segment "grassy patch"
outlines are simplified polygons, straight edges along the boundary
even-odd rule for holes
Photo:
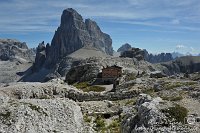
[[[90,123],[92,121],[92,117],[91,119],[88,115],[84,115],[83,118],[85,122]]]
[[[83,90],[85,92],[91,92],[89,91],[100,92],[105,91],[106,88],[105,87],[97,86],[89,86],[88,82],[79,82],[81,83],[76,83],[72,86],[74,86],[79,89]]]
[[[179,101],[183,99],[183,97],[181,96],[178,96],[174,97],[160,97],[164,100],[173,101]]]
[[[196,82],[185,82],[184,84],[187,86],[199,84]]]
[[[128,99],[125,103],[125,105],[135,105],[136,103],[136,99]]]
[[[168,83],[164,85],[164,87],[167,91],[168,90],[176,88],[183,86],[189,86],[197,84],[197,82],[171,82],[173,83]]]
[[[38,98],[40,99],[49,99],[51,98],[47,95],[42,95],[42,96]]]
[[[183,86],[184,85],[179,82],[175,82],[173,83],[169,83],[164,85],[164,87],[166,90],[170,90],[176,88]]]
[[[31,104],[32,103],[24,103],[23,101],[23,104],[27,105],[33,110],[38,111],[36,112],[46,115],[44,116],[48,116],[48,114],[44,111],[43,110],[40,106]]]
[[[107,127],[107,131],[110,131],[110,133],[120,133],[120,121],[118,120],[113,120],[109,126]]]
[[[79,89],[81,89],[85,88],[89,86],[88,82],[79,82],[81,83],[76,83],[72,85]]]
[[[185,118],[187,117],[188,111],[186,108],[176,104],[175,107],[171,107],[167,109],[162,110],[162,112],[166,114],[169,118],[174,119],[175,119],[176,122],[179,122],[184,123]]]
[[[105,91],[106,88],[105,87],[97,86],[91,86],[87,87],[83,89],[81,89],[85,92],[91,92],[89,91],[100,92]]]
[[[106,130],[106,125],[105,121],[101,116],[97,116],[95,120],[94,121],[95,124],[94,129],[95,130],[98,132],[105,132]]]
[[[125,79],[125,81],[135,80],[137,77],[135,76],[138,76],[134,73],[127,73]]]
[[[151,96],[154,96],[155,95],[155,91],[152,87],[151,89],[146,89],[142,92],[146,94],[147,94]]]

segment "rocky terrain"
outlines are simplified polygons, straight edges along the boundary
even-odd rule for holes
[[[144,76],[126,79],[126,82],[121,82],[113,92],[107,91],[89,90],[85,91],[83,82],[76,83],[70,86],[62,79],[55,79],[45,83],[22,83],[12,83],[2,86],[0,90],[1,99],[0,109],[1,107],[0,116],[1,132],[56,132],[105,132],[120,132],[124,133],[135,132],[172,132],[176,131],[197,133],[200,127],[198,121],[200,114],[199,104],[200,100],[199,81],[195,81],[191,78],[184,77],[184,75],[177,77],[150,78],[150,74],[142,75]],[[191,114],[195,120],[193,120],[193,124],[189,124],[185,121],[188,120]],[[192,77],[196,75],[189,75]]]
[[[34,51],[28,48],[28,47],[25,42],[21,42],[17,40],[11,39],[0,39],[0,83],[8,83],[20,80],[21,77],[25,74],[26,70],[27,70],[31,67],[34,60]]]
[[[112,41],[108,34],[103,33],[95,22],[89,19],[83,20],[82,16],[73,9],[70,8],[63,11],[61,18],[61,23],[54,35],[51,44],[40,43],[36,49],[35,60],[32,66],[31,58],[35,54],[29,54],[29,49],[25,44],[14,40],[2,40],[1,46],[0,77],[0,133],[149,133],[160,132],[169,133],[173,132],[196,133],[200,132],[200,75],[199,71],[200,57],[189,56],[178,58],[170,62],[171,54],[150,55],[146,50],[142,50],[138,48],[131,48],[127,43],[118,50],[122,53],[121,57],[113,56]],[[120,75],[113,83],[105,84],[99,84],[98,80],[102,80],[102,69],[110,66],[117,66],[122,68]]]

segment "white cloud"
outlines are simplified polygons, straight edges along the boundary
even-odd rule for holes
[[[194,51],[196,50],[192,47],[189,48],[193,51]]]
[[[177,44],[176,49],[183,49],[187,47],[183,45],[182,45],[178,45]]]
[[[194,47],[183,45],[177,45],[176,48],[177,52],[179,52],[185,54],[189,53],[193,55],[195,55],[199,54],[199,48],[198,47]]]

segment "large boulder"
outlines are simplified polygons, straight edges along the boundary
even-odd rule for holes
[[[137,111],[135,114],[126,114],[121,124],[121,132],[124,133],[146,133],[163,132],[167,133],[176,132],[194,132],[193,127],[189,128],[186,127],[188,126],[180,122],[178,123],[173,117],[173,120],[168,112],[167,114],[168,110],[172,110],[174,111],[171,115],[175,112],[179,113],[178,115],[181,115],[178,111],[182,111],[184,109],[177,105],[174,106],[173,104],[162,100],[160,97],[154,98],[146,94],[140,94],[140,96],[137,101],[136,103],[136,107]]]
[[[58,132],[71,133],[83,133],[84,127],[83,118],[82,114],[81,109],[76,102],[62,97],[66,97],[65,96],[70,89],[75,89],[70,86],[61,84],[64,81],[60,80],[50,81],[52,82],[41,84],[43,83],[13,83],[8,86],[0,88],[0,132],[3,133],[52,133]]]
[[[20,100],[13,100],[7,103],[6,105],[2,106],[0,104],[0,132],[5,133],[22,133],[26,132],[35,133],[52,133],[56,132],[75,133],[81,133],[83,129],[83,118],[80,107],[74,102],[70,100],[64,99],[46,99],[42,100],[38,99],[24,99]]]

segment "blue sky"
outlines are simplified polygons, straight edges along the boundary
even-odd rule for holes
[[[193,54],[200,53],[200,0],[0,0],[0,38],[14,38],[28,43],[29,47],[36,47],[40,41],[50,42],[56,30],[60,23],[60,17],[63,10],[70,7],[75,9],[85,18],[90,18],[96,21],[102,30],[104,32],[110,35],[113,41],[113,46],[115,50],[126,42],[131,44],[134,47],[144,48],[153,53],[178,51],[184,53],[189,52]]]

